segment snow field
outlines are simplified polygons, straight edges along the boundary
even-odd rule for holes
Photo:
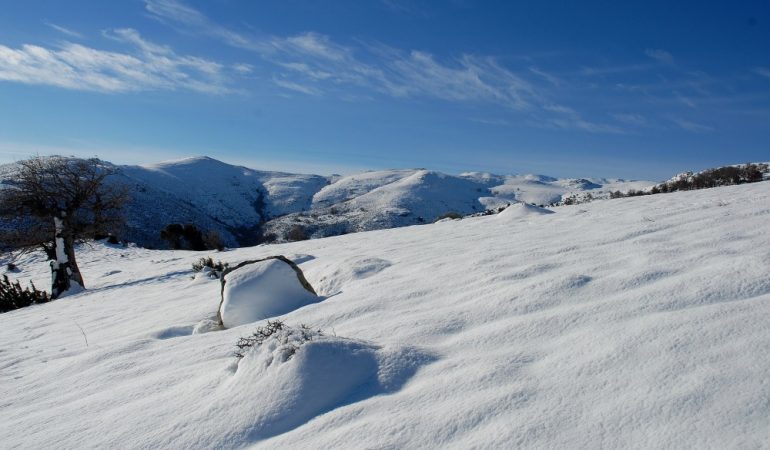
[[[232,355],[236,341],[262,323],[193,334],[195,327],[214,319],[219,299],[219,282],[191,279],[190,265],[201,253],[94,246],[77,254],[89,291],[60,300],[0,315],[0,431],[6,448],[655,448],[760,448],[770,441],[770,231],[770,184],[758,184],[604,201],[554,208],[555,213],[482,217],[287,244],[240,249],[212,255],[231,264],[281,253],[296,261],[323,300],[281,316],[289,326],[308,325],[325,333],[304,345],[288,360],[274,357],[280,345],[262,346],[238,361]],[[31,258],[20,262],[21,274],[44,286],[48,276],[44,262]]]

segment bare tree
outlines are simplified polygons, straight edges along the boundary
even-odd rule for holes
[[[76,262],[74,247],[77,242],[107,235],[117,230],[122,223],[121,208],[127,200],[127,189],[119,184],[107,182],[105,179],[116,172],[116,168],[95,158],[89,159],[56,156],[44,157],[38,156],[18,163],[19,169],[6,183],[6,187],[0,190],[0,218],[4,219],[6,226],[0,237],[5,246],[17,250],[29,250],[41,247],[48,257],[52,273],[51,297],[55,299],[71,288],[73,283],[85,288],[82,276]]]

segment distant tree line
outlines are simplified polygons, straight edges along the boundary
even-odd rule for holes
[[[630,197],[680,191],[701,189],[757,182],[764,180],[764,174],[768,172],[768,165],[751,163],[737,166],[728,166],[710,169],[697,173],[687,172],[673,179],[654,186],[649,191],[631,190],[625,193],[618,191],[610,192],[610,198]]]

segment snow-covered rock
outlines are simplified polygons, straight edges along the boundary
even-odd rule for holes
[[[300,269],[288,260],[279,256],[240,264],[233,269],[225,272],[222,278],[222,296],[219,312],[220,321],[224,327],[230,328],[282,315],[318,301],[318,297],[304,278]]]
[[[554,213],[554,211],[534,205],[523,203],[517,203],[508,207],[496,215],[497,218],[501,220],[516,220],[535,215],[552,214]]]

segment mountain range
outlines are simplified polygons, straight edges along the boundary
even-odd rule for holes
[[[233,247],[288,240],[290,231],[300,229],[300,238],[316,238],[372,230],[430,223],[447,215],[461,216],[496,209],[518,202],[547,205],[577,193],[591,193],[593,198],[608,196],[610,191],[650,187],[655,182],[597,178],[558,178],[542,175],[498,175],[476,171],[452,175],[425,169],[378,170],[343,176],[338,175],[326,176],[263,171],[230,164],[203,156],[152,164],[117,166],[117,175],[112,180],[129,186],[131,200],[126,209],[126,224],[121,238],[147,247],[164,247],[159,231],[171,223],[192,223],[204,231],[216,231],[227,245]],[[0,165],[0,183],[13,175],[15,164]]]

